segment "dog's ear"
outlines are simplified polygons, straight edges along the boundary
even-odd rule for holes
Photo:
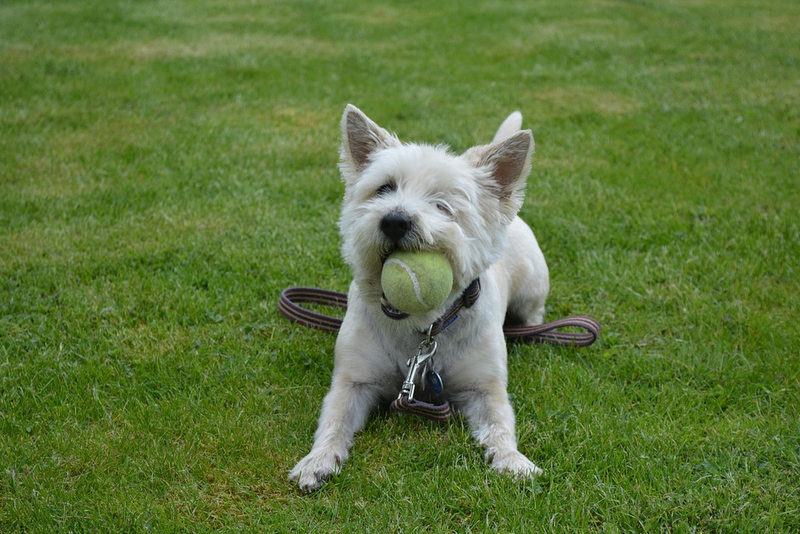
[[[522,122],[523,118],[521,113],[519,111],[515,111],[509,115],[499,127],[492,141],[493,144],[504,140],[521,130]]]
[[[531,156],[534,150],[534,141],[530,129],[517,132],[504,140],[484,148],[478,163],[478,165],[488,169],[490,175],[497,184],[503,213],[511,219],[521,207],[524,194],[525,183],[531,167]]]
[[[369,163],[371,154],[380,149],[400,145],[399,140],[394,136],[376,124],[357,108],[351,104],[347,104],[341,121],[342,143],[340,152],[341,160],[340,166],[345,178],[360,174]]]

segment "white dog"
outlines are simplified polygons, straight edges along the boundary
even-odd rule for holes
[[[545,260],[532,231],[517,215],[522,203],[534,143],[530,130],[520,131],[522,116],[516,111],[502,123],[491,145],[476,146],[457,157],[444,147],[403,143],[369,119],[358,108],[348,104],[341,121],[342,139],[340,168],[346,187],[340,222],[343,256],[355,276],[349,290],[349,304],[335,347],[335,363],[331,387],[324,401],[312,450],[291,470],[290,477],[306,492],[316,489],[345,462],[355,433],[361,430],[372,408],[396,398],[407,376],[408,360],[417,353],[431,326],[451,309],[476,278],[482,291],[473,305],[458,312],[458,318],[436,336],[435,366],[444,388],[439,394],[417,390],[417,398],[433,401],[447,401],[466,418],[493,469],[523,478],[540,474],[541,470],[517,450],[514,415],[507,393],[507,350],[502,328],[505,323],[534,325],[542,323],[550,281]],[[394,250],[439,250],[450,260],[454,275],[453,291],[441,308],[397,320],[382,312],[381,268],[386,257]]]

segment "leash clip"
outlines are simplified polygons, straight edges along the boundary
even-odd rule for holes
[[[434,368],[432,359],[437,350],[438,346],[433,334],[435,322],[424,333],[424,338],[419,344],[416,355],[409,359],[407,363],[409,370],[398,397],[391,404],[392,409],[400,413],[417,415],[432,420],[441,422],[447,419],[452,413],[452,409],[448,401],[444,400],[442,404],[432,404],[422,401],[414,400],[417,375],[420,369],[424,365],[422,386],[424,391],[426,381],[437,395],[442,392],[442,383],[441,378]]]
[[[419,345],[416,355],[411,358],[406,362],[409,369],[407,376],[398,395],[398,399],[407,397],[408,402],[413,401],[416,384],[416,377],[421,366],[428,360],[433,357],[437,350],[438,344],[433,336],[431,336],[432,325],[428,330],[426,337]]]

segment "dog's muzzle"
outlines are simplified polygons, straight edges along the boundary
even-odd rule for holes
[[[379,225],[380,231],[395,245],[399,243],[413,228],[413,221],[408,215],[400,211],[392,211],[382,218]]]

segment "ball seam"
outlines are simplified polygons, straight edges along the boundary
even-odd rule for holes
[[[415,272],[406,264],[400,260],[395,258],[391,258],[386,261],[386,264],[396,264],[402,267],[406,271],[410,278],[412,282],[413,289],[418,302],[423,305],[428,305],[423,299],[421,293],[421,288],[417,277]]]

